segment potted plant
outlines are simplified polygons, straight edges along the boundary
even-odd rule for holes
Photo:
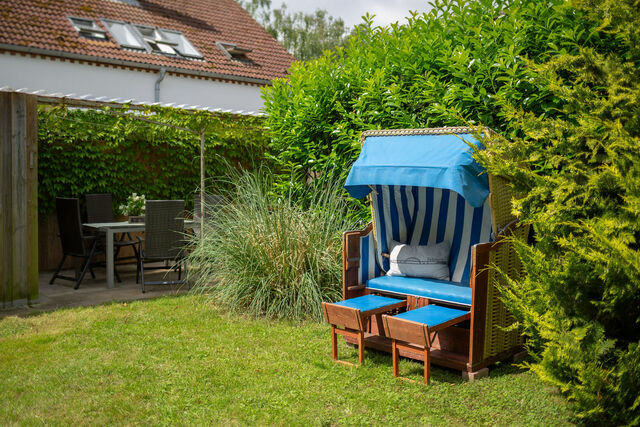
[[[140,222],[144,222],[145,204],[146,200],[145,195],[137,195],[136,193],[132,193],[127,199],[125,204],[119,206],[119,209],[122,214],[129,217],[129,222],[132,223]]]

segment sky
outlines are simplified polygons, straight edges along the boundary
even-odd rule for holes
[[[285,0],[288,10],[294,12],[300,11],[305,12],[312,12],[317,9],[326,9],[330,15],[336,18],[342,18],[348,27],[352,28],[357,24],[362,22],[361,16],[368,12],[376,15],[374,22],[375,25],[387,25],[393,22],[398,21],[405,23],[404,18],[410,15],[408,11],[417,11],[421,13],[429,10],[427,0]],[[272,3],[272,8],[279,8],[283,2],[282,0],[274,0]]]

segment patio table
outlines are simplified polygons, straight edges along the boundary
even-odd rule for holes
[[[122,221],[120,222],[92,223],[84,223],[83,226],[92,229],[104,232],[106,236],[106,266],[107,288],[114,288],[114,242],[113,238],[115,233],[138,232],[143,232],[145,229],[145,223],[131,223]],[[199,222],[192,220],[184,220],[184,229],[193,229]]]

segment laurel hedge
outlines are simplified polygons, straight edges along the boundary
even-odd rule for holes
[[[562,0],[539,1],[533,0],[465,1],[444,0],[435,2],[430,12],[409,18],[406,24],[375,28],[369,18],[359,25],[345,47],[312,61],[294,63],[288,78],[279,80],[264,91],[266,123],[274,131],[270,148],[282,174],[280,184],[284,194],[293,185],[301,185],[320,171],[331,169],[344,175],[359,153],[359,135],[362,130],[388,128],[415,128],[459,125],[466,122],[481,123],[497,131],[509,134],[514,131],[503,111],[502,104],[507,102],[538,114],[551,114],[559,108],[561,100],[546,87],[535,84],[532,80],[536,74],[528,65],[528,60],[540,62],[562,52],[575,52],[580,44],[606,44],[610,38],[587,31],[591,24]],[[291,171],[299,180],[289,180]]]

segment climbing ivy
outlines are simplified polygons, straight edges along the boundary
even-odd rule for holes
[[[150,107],[140,111],[132,111],[127,106],[96,109],[73,109],[61,106],[40,106],[38,119],[39,181],[39,212],[44,215],[55,209],[55,197],[79,197],[88,193],[112,193],[115,203],[120,203],[133,192],[146,195],[148,199],[185,199],[189,205],[200,182],[200,131],[205,133],[205,169],[207,179],[223,175],[229,166],[248,168],[263,160],[268,136],[263,127],[263,117],[214,114],[204,111],[188,111],[170,108]]]

